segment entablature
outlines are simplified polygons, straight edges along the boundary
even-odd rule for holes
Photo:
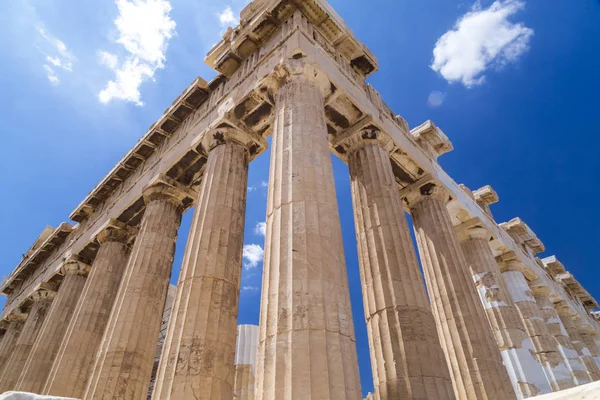
[[[515,218],[508,222],[502,223],[499,226],[510,234],[519,244],[523,244],[532,251],[533,255],[541,253],[545,251],[545,248],[542,242],[527,224],[526,224],[519,218]]]

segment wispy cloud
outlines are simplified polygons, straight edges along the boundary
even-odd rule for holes
[[[222,27],[226,27],[230,26],[233,27],[238,25],[239,21],[235,14],[230,6],[226,6],[225,9],[218,13],[218,17],[221,25]]]
[[[431,68],[440,73],[448,82],[462,82],[467,88],[483,83],[485,79],[485,71],[492,66],[502,66],[517,61],[519,57],[529,49],[529,44],[534,31],[520,23],[511,22],[509,18],[524,8],[524,2],[517,0],[497,0],[488,9],[482,9],[479,2],[466,14],[458,20],[452,30],[445,33],[437,42],[433,53],[434,57]]]
[[[241,291],[244,292],[257,292],[259,291],[259,287],[255,286],[250,286],[246,285],[248,286],[242,286]]]
[[[104,51],[99,52],[100,63],[114,71],[116,77],[107,83],[106,87],[99,93],[99,100],[105,104],[114,99],[120,99],[140,105],[144,105],[141,99],[140,85],[147,80],[152,80],[156,71],[165,67],[166,53],[169,41],[175,33],[176,23],[170,18],[171,4],[166,0],[114,0],[120,13],[115,21],[119,36],[116,42],[124,47],[126,51],[126,55],[120,64],[117,55]]]
[[[57,70],[61,70],[69,72],[73,72],[73,63],[76,58],[68,49],[64,42],[51,34],[48,31],[41,27],[37,27],[37,31],[42,41],[41,45],[38,46],[39,51],[45,56],[43,67],[47,75],[49,82],[53,85],[58,85],[60,81]]]
[[[247,269],[254,269],[263,261],[264,257],[264,249],[260,245],[254,244],[244,245],[243,249],[244,267]]]
[[[254,229],[255,234],[261,236],[265,236],[266,234],[266,222],[258,222]]]

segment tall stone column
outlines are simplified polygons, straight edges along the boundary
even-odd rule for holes
[[[472,280],[470,271],[446,206],[449,196],[447,191],[434,183],[429,183],[409,193],[406,199],[413,217],[417,241],[440,340],[449,367],[457,399],[490,400],[514,399],[515,395],[511,382],[498,351],[494,336],[491,330]]]
[[[578,353],[590,377],[591,381],[595,381],[600,380],[600,369],[596,364],[588,347],[583,341],[581,334],[578,330],[574,320],[570,313],[568,306],[565,305],[561,302],[557,304],[557,309],[560,319],[564,326],[572,343],[573,347]]]
[[[235,370],[234,366],[238,310],[242,265],[249,156],[249,147],[260,141],[234,128],[224,128],[208,135],[208,158],[183,261],[174,304],[164,345],[152,399],[196,399],[200,396],[207,399],[232,399]]]
[[[33,303],[27,317],[13,351],[5,365],[4,373],[0,380],[0,393],[10,390],[14,390],[33,347],[36,339],[42,327],[53,300],[55,296],[55,292],[47,289],[40,289],[31,296]]]
[[[323,95],[315,83],[302,76],[294,77],[279,90],[276,103],[267,210],[267,225],[262,292],[256,392],[256,400],[295,399],[362,399],[353,323],[340,222],[325,120]]]
[[[587,348],[590,352],[592,357],[596,364],[600,369],[600,349],[595,340],[595,335],[588,333],[581,332],[582,341]]]
[[[100,245],[86,284],[59,350],[50,374],[46,382],[43,393],[56,396],[78,398],[83,396],[96,355],[112,309],[127,262],[128,247],[127,243],[130,237],[130,233],[124,225],[117,221],[112,221],[110,227],[104,230],[97,236],[97,240]]]
[[[416,255],[402,201],[393,172],[387,147],[393,146],[393,142],[381,132],[360,130],[341,143],[336,143],[334,147],[345,146],[350,172],[363,294],[375,391],[374,399],[454,399],[452,384],[438,336],[435,329],[435,323]]]
[[[85,400],[116,399],[141,400],[147,397],[154,359],[175,251],[175,246],[183,210],[183,200],[188,195],[174,183],[161,182],[153,185],[144,191],[146,206],[140,229],[132,250],[90,378],[84,397]]]
[[[41,393],[52,367],[53,363],[82,291],[89,271],[89,265],[76,260],[67,260],[60,270],[64,277],[38,336],[32,349],[16,387],[18,391],[37,393]]]
[[[521,271],[522,267],[519,261],[510,261],[501,264],[503,280],[525,326],[527,332],[533,344],[536,355],[543,367],[548,381],[554,392],[576,386],[568,367],[568,360],[563,357],[558,348],[557,342],[549,332],[542,313],[536,302],[527,280]]]
[[[561,354],[563,359],[567,360],[567,366],[573,378],[575,385],[582,385],[590,383],[590,377],[579,355],[573,346],[566,330],[549,296],[549,291],[538,291],[534,295],[535,300],[542,313],[545,322],[549,332],[556,340],[558,345],[558,349]]]
[[[11,314],[6,324],[6,331],[1,340],[0,341],[0,378],[2,376],[9,359],[14,349],[25,322],[27,315],[25,314]]]
[[[552,391],[539,360],[534,356],[535,352],[532,342],[504,284],[498,264],[489,245],[490,233],[482,228],[475,228],[459,234],[462,249],[465,256],[481,301],[493,332],[504,363],[518,398],[527,398]]]

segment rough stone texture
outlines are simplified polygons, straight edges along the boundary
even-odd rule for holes
[[[432,184],[428,184],[408,194],[407,200],[413,219],[422,263],[440,339],[450,370],[456,395],[458,399],[487,400],[515,399],[515,395],[511,382],[498,351],[494,336],[491,330],[476,290],[456,233],[446,206],[449,197],[446,191]]]
[[[543,367],[548,381],[554,391],[565,389],[573,387],[575,383],[568,367],[568,360],[564,358],[559,351],[557,342],[549,332],[543,316],[528,285],[528,281],[520,270],[518,265],[509,262],[507,265],[502,267],[502,276],[511,297],[519,313],[534,347],[536,355]]]
[[[600,366],[600,349],[597,344],[595,340],[595,335],[589,333],[585,333],[581,333],[582,340],[584,344],[588,349],[597,366]]]
[[[583,341],[581,334],[578,330],[572,316],[567,311],[565,307],[559,307],[558,310],[559,316],[568,334],[574,349],[576,350],[581,358],[586,369],[590,377],[591,381],[595,381],[600,380],[600,369],[597,364],[596,364],[591,352],[587,346]]]
[[[237,400],[254,400],[255,378],[259,327],[254,325],[239,325],[236,345],[235,374],[233,398]]]
[[[181,221],[182,207],[180,199],[169,189],[151,188],[145,195],[147,204],[138,236],[132,250],[117,296],[85,394],[83,399],[118,399],[137,400],[145,399],[147,395],[161,322],[173,261],[178,230]]]
[[[81,398],[84,393],[95,358],[112,309],[127,262],[127,247],[126,242],[127,234],[125,230],[109,230],[101,233],[98,238],[100,246],[73,318],[68,328],[43,391],[44,394],[59,396]]]
[[[567,365],[570,371],[576,385],[583,385],[591,382],[590,377],[578,353],[574,348],[568,335],[550,298],[545,294],[533,294],[536,302],[541,311],[549,332],[556,340],[558,344],[558,349],[564,359],[567,360]]]
[[[481,301],[483,305],[503,360],[518,398],[527,398],[552,391],[539,361],[533,354],[534,348],[523,323],[511,299],[503,281],[499,267],[489,246],[490,235],[486,230],[479,228],[469,231],[462,239],[461,245]]]
[[[453,399],[454,395],[449,373],[444,361],[444,355],[435,328],[435,323],[416,256],[400,194],[397,188],[388,153],[379,142],[369,141],[356,144],[350,151],[349,161],[363,294],[375,391],[374,399]]]
[[[312,82],[300,77],[286,84],[277,95],[275,123],[273,136],[267,212],[267,227],[260,324],[256,394],[257,400],[294,399],[361,399],[355,338],[336,193],[327,135],[322,94]]]
[[[594,382],[573,388],[536,397],[531,400],[595,400],[600,399],[600,382]]]
[[[16,386],[16,390],[35,393],[41,393],[43,389],[66,331],[84,287],[89,271],[89,266],[77,261],[67,261],[60,271],[65,275],[33,347]]]
[[[25,318],[16,318],[9,322],[5,333],[2,338],[0,342],[0,376],[1,378],[4,371],[8,361],[14,349],[20,334],[24,325]]]
[[[210,151],[186,249],[172,314],[167,333],[152,399],[232,399],[233,395],[236,331],[241,275],[248,172],[248,151],[243,145],[233,142],[227,142],[216,147]]]
[[[14,389],[17,383],[33,347],[36,339],[42,327],[56,293],[43,289],[38,291],[32,296],[33,304],[29,312],[13,351],[6,364],[5,370],[0,380],[0,393]]]

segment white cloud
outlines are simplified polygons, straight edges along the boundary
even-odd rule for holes
[[[231,7],[227,6],[223,11],[218,14],[219,20],[221,24],[224,27],[231,26],[233,27],[238,25],[239,24],[239,20],[238,19],[235,15]]]
[[[264,252],[263,248],[259,245],[255,244],[248,245],[244,245],[243,250],[243,257],[246,261],[243,266],[247,269],[254,269],[263,261],[264,257]]]
[[[502,66],[515,61],[525,52],[529,49],[529,42],[535,31],[521,24],[509,21],[508,19],[524,7],[524,2],[517,0],[497,0],[488,9],[482,9],[478,3],[466,14],[458,20],[453,29],[445,33],[437,42],[433,53],[434,57],[431,68],[439,73],[449,82],[462,82],[467,88],[484,82],[485,78],[484,72],[491,66]]]
[[[73,70],[73,63],[76,58],[68,49],[64,42],[54,36],[45,30],[44,28],[38,27],[37,31],[39,35],[43,40],[43,43],[38,47],[39,51],[45,55],[45,61],[43,67],[47,74],[48,79],[52,85],[58,85],[60,80],[56,71],[57,69],[61,69],[65,71],[72,72]]]
[[[166,0],[114,0],[120,13],[115,21],[119,36],[116,42],[124,47],[127,53],[124,61],[118,67],[118,58],[113,54],[103,51],[99,52],[100,62],[115,71],[115,79],[108,82],[106,86],[99,94],[99,98],[102,103],[107,103],[114,99],[119,99],[143,105],[139,88],[143,82],[154,77],[156,70],[164,68],[166,53],[169,41],[175,33],[176,23],[170,18],[171,4]]]
[[[254,231],[256,235],[265,236],[266,234],[266,222],[259,222],[255,227]]]
[[[249,193],[255,191],[256,189],[256,187],[250,186],[247,187],[247,192]]]
[[[268,182],[263,180],[262,182],[261,180],[261,187],[265,188],[268,187]]]
[[[244,292],[255,292],[259,291],[259,288],[255,286],[242,286],[241,291]]]

